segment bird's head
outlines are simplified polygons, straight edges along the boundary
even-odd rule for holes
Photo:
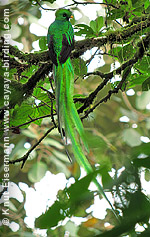
[[[68,21],[69,21],[70,18],[73,18],[72,13],[70,10],[66,9],[58,9],[55,14],[57,20]]]

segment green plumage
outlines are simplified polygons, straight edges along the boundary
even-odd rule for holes
[[[51,59],[54,64],[54,73],[56,89],[56,104],[57,108],[58,124],[59,130],[62,136],[63,137],[70,138],[72,145],[72,150],[75,158],[79,165],[83,167],[88,174],[93,171],[91,166],[84,154],[82,148],[78,139],[78,134],[86,149],[88,150],[88,148],[82,123],[80,119],[73,101],[74,74],[73,69],[70,58],[70,53],[73,48],[74,40],[74,32],[71,24],[69,21],[71,14],[70,10],[64,9],[60,9],[56,11],[56,18],[54,22],[49,26],[47,38],[50,56]],[[105,194],[101,186],[95,178],[94,182],[98,188],[100,192],[106,199],[112,207],[111,203],[110,203]]]
[[[47,38],[49,46],[50,56],[54,64],[54,73],[56,89],[57,113],[59,130],[63,136],[65,131],[65,137],[71,139],[73,151],[74,151],[74,155],[80,165],[86,164],[87,160],[82,151],[82,149],[77,139],[77,131],[79,136],[88,151],[88,147],[86,142],[84,130],[80,119],[73,102],[74,73],[70,58],[70,54],[73,47],[74,37],[74,32],[71,23],[68,21],[71,16],[71,11],[64,9],[59,9],[56,13],[56,19],[50,26],[48,32]],[[82,156],[82,162],[80,161]],[[91,165],[86,165],[89,167]],[[92,168],[87,168],[90,170]],[[80,159],[77,158],[80,157]]]

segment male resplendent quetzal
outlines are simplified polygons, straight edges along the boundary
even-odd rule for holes
[[[84,130],[80,119],[73,101],[74,74],[73,69],[70,58],[70,55],[74,45],[74,33],[73,28],[69,20],[72,16],[71,11],[66,9],[58,9],[55,14],[56,18],[54,22],[49,26],[47,38],[50,57],[54,65],[54,76],[56,88],[56,105],[58,120],[58,127],[62,137],[70,138],[75,159],[77,160],[78,164],[82,166],[85,170],[88,173],[92,172],[92,168],[90,164],[84,154],[81,146],[78,139],[78,134],[86,149],[89,150],[86,142]],[[95,178],[94,181],[100,192],[107,200],[109,203],[111,205],[104,192],[103,189]]]
[[[79,165],[83,166],[88,173],[93,170],[92,169],[84,154],[77,138],[77,132],[88,151],[88,147],[86,142],[84,130],[80,119],[73,101],[74,74],[73,69],[71,62],[70,57],[71,52],[74,46],[74,33],[73,28],[69,20],[72,16],[71,11],[66,9],[58,9],[56,12],[56,18],[54,22],[50,26],[48,30],[47,40],[51,59],[54,65],[54,74],[56,89],[56,105],[58,120],[58,127],[62,137],[70,138],[72,145],[72,149],[75,157]]]

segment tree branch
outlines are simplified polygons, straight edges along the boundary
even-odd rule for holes
[[[21,51],[17,48],[11,45],[9,45],[9,51],[10,55],[17,57],[21,62],[28,62],[30,66],[31,64],[33,65],[37,65],[41,63],[45,63],[45,62],[49,61],[48,49],[47,51],[45,51],[34,53],[25,53]],[[3,44],[0,44],[0,48],[2,45]]]
[[[23,126],[27,125],[33,122],[44,118],[49,117],[52,115],[50,114],[42,116],[29,120],[31,121],[29,121],[27,122],[19,125],[10,127],[9,130],[13,130],[17,128],[19,128]]]
[[[124,27],[115,31],[109,31],[104,34],[103,37],[91,38],[90,38],[75,42],[75,49],[72,53],[71,57],[73,58],[77,58],[82,55],[88,50],[94,47],[98,47],[99,48],[107,44],[107,43],[111,44],[116,43],[122,43],[123,39],[125,42],[128,38],[146,28],[150,27],[150,15],[146,15],[141,18],[142,20],[136,24],[132,24],[127,27]]]
[[[71,0],[73,1],[73,3],[66,5],[63,7],[61,8],[65,8],[73,6],[77,5],[75,6],[82,5],[86,5],[93,4],[98,5],[96,4],[101,5],[108,6],[112,7],[116,9],[119,9],[119,7],[114,5],[110,3],[109,4],[107,3],[91,2],[86,2],[88,1],[84,2],[79,2],[75,0]],[[43,10],[47,10],[54,11],[58,9],[59,8],[45,8],[40,4],[38,0],[36,0],[36,2]],[[37,4],[32,4],[35,5]]]
[[[108,98],[109,100],[113,93],[114,94],[118,93],[119,90],[122,90],[123,83],[124,83],[127,78],[127,77],[129,74],[131,70],[131,66],[128,66],[128,67],[122,78],[122,80],[120,82],[117,87],[112,90],[109,90],[107,95],[96,104],[90,109],[87,111],[86,112],[84,116],[81,118],[83,119],[87,117],[88,117],[89,113],[93,112],[95,108],[99,106],[101,103],[106,102],[107,102]]]
[[[146,28],[150,27],[150,15],[145,14],[141,17],[136,17],[136,21],[133,19],[131,23],[127,26],[122,28],[115,31],[109,31],[104,34],[103,37],[92,38],[88,38],[80,41],[75,42],[75,50],[71,53],[71,58],[77,58],[82,55],[88,50],[94,47],[101,47],[108,43],[112,44],[115,43],[119,43],[128,39],[128,38]],[[49,57],[49,53],[48,51],[44,51],[36,53],[24,53],[18,49],[11,45],[9,47],[9,53],[14,56],[21,60],[21,62],[28,62],[30,66],[31,64],[38,65],[41,63],[49,62],[50,66],[52,70],[51,63]],[[1,41],[0,46],[1,47],[2,47],[2,43]]]
[[[98,71],[86,74],[89,75],[97,75],[104,79],[104,80],[90,95],[86,98],[82,99],[81,103],[82,102],[84,101],[83,107],[82,105],[80,108],[79,110],[78,108],[78,113],[82,113],[88,106],[92,104],[95,98],[99,92],[107,83],[114,75],[119,74],[128,67],[132,67],[138,60],[142,58],[145,53],[146,53],[145,50],[147,50],[150,44],[150,34],[149,34],[137,44],[138,48],[138,50],[135,54],[134,57],[123,64],[118,68],[115,70],[109,73],[103,73],[99,71]],[[82,117],[82,119],[86,117],[91,112],[101,103],[105,101],[106,102],[109,97],[112,93],[109,95],[108,95],[87,112],[85,116]],[[79,97],[78,102],[80,99]]]
[[[56,126],[51,127],[38,141],[38,142],[33,145],[24,156],[20,158],[15,160],[9,161],[10,164],[14,164],[18,162],[22,162],[21,169],[25,166],[24,165],[30,154],[42,141],[55,127]]]
[[[10,45],[9,51],[10,55],[15,56],[15,61],[13,57],[10,61],[14,60],[14,65],[21,66],[21,72],[26,68],[26,64],[21,62],[28,63],[27,67],[33,64],[35,65],[39,65],[39,69],[29,78],[28,82],[24,84],[16,85],[17,81],[16,80],[14,89],[19,87],[19,90],[17,89],[17,98],[13,97],[10,101],[10,109],[13,108],[19,101],[19,104],[32,95],[33,90],[36,86],[39,81],[47,75],[48,75],[49,71],[52,71],[52,64],[49,59],[48,51],[45,51],[37,53],[24,53],[14,47]],[[94,47],[98,47],[99,48],[107,43],[119,43],[127,39],[136,33],[141,32],[141,30],[150,26],[150,15],[145,14],[141,17],[136,17],[136,24],[134,18],[129,25],[113,32],[106,32],[103,37],[94,38],[86,39],[79,41],[75,43],[75,49],[70,56],[73,58],[77,58],[82,55],[86,51]],[[126,67],[130,65],[134,65],[138,60],[143,57],[144,52],[147,47],[143,42],[147,40],[142,38],[139,49],[137,53],[133,58],[121,65],[121,67],[112,72],[105,74],[98,72],[93,72],[92,75],[98,75],[105,80],[86,98],[82,99],[76,99],[85,104],[80,108],[78,112],[81,113],[91,104],[92,104],[95,98],[98,93],[107,83],[113,76],[115,74],[120,74]],[[3,45],[3,42],[1,42],[1,49]],[[146,39],[150,42],[149,38]],[[2,110],[1,114],[4,112]]]

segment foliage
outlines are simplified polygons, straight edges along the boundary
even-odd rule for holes
[[[102,16],[100,16],[96,18],[94,22],[94,20],[90,21],[90,26],[83,24],[79,24],[75,25],[75,29],[79,30],[76,33],[77,36],[85,35],[88,38],[93,37],[97,37],[102,35],[102,31],[105,29],[101,30],[103,28],[104,24],[104,20]]]
[[[42,228],[40,229],[45,229],[56,226],[60,220],[63,220],[66,216],[70,217],[73,215],[77,216],[82,214],[80,213],[79,212],[79,205],[83,205],[83,202],[86,208],[89,206],[91,200],[93,199],[94,195],[88,189],[90,183],[95,175],[94,173],[91,173],[79,180],[74,184],[72,184],[69,188],[59,192],[58,196],[58,200],[55,201],[55,202],[44,215],[42,215],[37,219],[35,224],[36,226]],[[54,214],[55,216],[54,220],[53,218]],[[87,213],[83,213],[82,216],[83,214],[85,215]],[[87,204],[88,201],[88,206]]]
[[[150,95],[150,5],[149,0],[131,0],[127,1],[111,0],[103,1],[103,5],[97,2],[87,1],[82,2],[72,1],[67,1],[68,7],[82,16],[76,21],[76,13],[73,21],[76,38],[75,47],[71,56],[75,73],[75,90],[74,101],[84,124],[90,149],[90,153],[86,155],[94,169],[94,172],[81,178],[81,171],[74,158],[69,162],[66,154],[64,145],[57,130],[57,120],[55,104],[55,87],[52,72],[52,64],[49,59],[45,35],[38,36],[30,32],[30,27],[32,23],[38,24],[41,17],[41,9],[50,9],[49,14],[59,7],[55,0],[39,1],[18,0],[2,6],[1,11],[3,17],[5,7],[9,8],[10,20],[8,25],[11,29],[12,39],[24,45],[22,50],[9,44],[10,67],[8,76],[4,67],[1,67],[0,93],[1,121],[0,133],[1,137],[6,126],[5,109],[3,102],[6,89],[12,91],[9,95],[9,103],[10,129],[9,134],[11,147],[9,171],[11,181],[17,184],[21,182],[36,189],[36,185],[49,171],[56,176],[63,172],[66,178],[66,187],[59,190],[55,201],[46,207],[38,216],[35,221],[35,227],[29,228],[24,220],[27,215],[25,207],[27,195],[18,185],[18,190],[22,195],[24,201],[19,200],[12,195],[9,206],[10,211],[9,218],[19,225],[19,230],[14,233],[15,236],[36,236],[37,228],[46,229],[47,236],[63,236],[69,231],[71,236],[149,236],[150,230],[149,218],[150,214],[150,204],[149,193],[145,191],[145,184],[149,184],[150,180]],[[106,215],[102,218],[96,217],[90,209],[98,196],[102,202],[103,198],[95,189],[91,191],[90,185],[94,176],[100,177],[106,195],[111,196],[115,210],[116,217],[110,206],[106,210]],[[12,229],[3,225],[0,229],[0,236],[12,235]],[[95,6],[94,14],[92,20],[85,13],[83,9],[89,8]],[[4,88],[2,74],[6,79],[10,79],[9,88]],[[2,35],[8,32],[4,27],[4,19],[0,19]],[[82,217],[81,223],[77,226],[73,221],[72,217]],[[37,41],[40,51],[33,51],[32,43]],[[3,179],[3,158],[1,158],[1,176]],[[72,177],[75,182],[68,187],[67,184]],[[3,148],[1,144],[0,151],[3,156]],[[68,145],[68,149],[71,155],[71,145]],[[27,150],[25,143],[31,146]],[[4,188],[1,194],[1,198],[6,189]],[[1,48],[5,44],[2,39]],[[2,50],[2,59],[5,54]],[[19,23],[19,17],[23,23]],[[102,11],[98,10],[101,5]],[[101,212],[101,205],[98,211]]]

